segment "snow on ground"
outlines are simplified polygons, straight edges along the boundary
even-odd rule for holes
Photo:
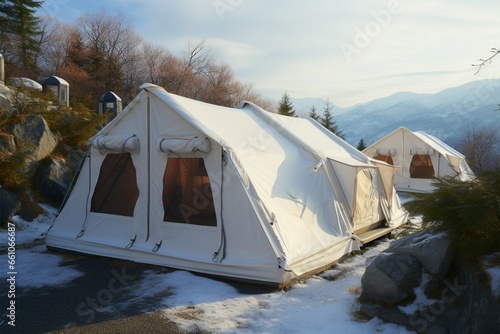
[[[329,270],[293,285],[288,291],[276,291],[261,293],[241,293],[233,285],[179,270],[175,271],[144,270],[139,289],[134,290],[128,303],[139,302],[153,296],[165,296],[158,306],[164,316],[177,323],[179,327],[189,331],[204,330],[216,333],[309,333],[333,333],[337,332],[356,333],[409,333],[404,327],[384,323],[376,318],[369,321],[361,321],[356,317],[357,301],[360,291],[360,281],[365,269],[365,263],[368,258],[375,256],[388,247],[390,240],[384,239],[372,243],[364,249],[362,253],[349,257]],[[18,275],[17,285],[34,288],[67,284],[83,274],[71,266],[65,265],[63,256],[46,252],[44,244],[30,248],[16,250],[16,270],[24,275]],[[38,217],[34,222],[28,223],[15,217],[15,222],[19,227],[16,232],[17,245],[23,242],[29,243],[48,229],[56,210],[49,210],[49,215]],[[5,244],[8,232],[0,230],[0,240]],[[1,254],[0,259],[3,264],[7,262],[7,254]],[[1,271],[0,279],[5,279],[6,271]],[[115,307],[109,305],[111,311]]]
[[[77,270],[72,266],[65,266],[63,257],[57,255],[45,253],[46,249],[44,244],[30,249],[18,249],[15,253],[16,258],[15,270],[18,274],[16,277],[16,286],[24,288],[40,288],[46,286],[58,286],[66,284],[84,274]],[[2,268],[6,268],[7,256],[2,254],[0,261],[2,261]],[[7,271],[0,271],[0,279],[5,280],[9,276]]]
[[[42,206],[48,214],[39,216],[32,222],[27,222],[23,220],[18,216],[13,217],[12,222],[16,225],[15,232],[15,272],[22,273],[22,275],[16,275],[16,285],[25,288],[40,288],[44,286],[56,286],[67,283],[84,274],[69,266],[64,266],[65,259],[58,255],[45,253],[46,249],[45,245],[36,245],[41,243],[42,235],[48,230],[57,211],[56,209],[46,206]],[[0,256],[0,260],[2,264],[1,268],[7,268],[8,244],[8,235],[7,231],[2,229],[0,232],[0,244],[5,253]],[[9,276],[7,273],[13,270],[2,270],[0,273],[0,279],[4,280]]]
[[[426,273],[423,273],[422,278],[421,284],[417,287],[414,288],[415,300],[410,304],[403,306],[397,307],[404,313],[410,315],[414,314],[417,310],[421,310],[437,300],[430,299],[425,295],[424,290],[425,285],[431,280],[431,276]]]
[[[48,230],[54,218],[57,213],[57,209],[52,208],[52,207],[40,204],[47,213],[46,215],[40,215],[31,222],[27,222],[23,220],[18,216],[13,216],[12,221],[16,226],[16,245],[23,245],[31,243],[38,238],[44,233]],[[7,245],[7,231],[2,229],[0,232],[0,245],[4,246]]]
[[[163,278],[173,288],[174,298],[165,299],[169,307],[163,310],[164,315],[173,320],[182,328],[189,331],[204,330],[219,333],[331,333],[343,331],[347,333],[407,333],[404,327],[383,323],[377,319],[364,322],[356,320],[355,312],[360,289],[360,280],[364,270],[366,258],[377,254],[388,246],[388,240],[379,242],[366,253],[352,256],[330,270],[294,285],[287,291],[279,291],[255,295],[247,295],[239,294],[227,284],[198,278],[184,272],[174,272],[175,278],[170,274],[166,277],[146,277],[144,283],[150,280],[160,283]],[[155,285],[151,282],[146,284]]]

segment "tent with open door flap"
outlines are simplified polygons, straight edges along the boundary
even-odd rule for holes
[[[326,130],[312,119],[296,119],[269,113],[249,102],[242,103],[236,108],[221,107],[170,94],[160,87],[145,83],[139,95],[92,139],[73,188],[47,235],[48,247],[104,256],[281,286],[289,284],[298,278],[323,270],[362,245],[361,234],[380,227],[392,229],[405,222],[408,214],[402,207],[393,187],[394,167],[386,163],[374,161]]]
[[[366,148],[363,152],[374,159],[380,160],[392,165],[399,167],[395,176],[395,187],[397,191],[414,192],[432,192],[434,189],[432,183],[434,179],[447,176],[454,176],[463,181],[474,179],[474,174],[468,165],[463,154],[460,153],[439,139],[422,131],[413,132],[404,127],[400,127]]]

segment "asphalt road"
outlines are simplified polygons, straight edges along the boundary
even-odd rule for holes
[[[176,324],[164,316],[161,311],[165,306],[164,301],[172,293],[166,285],[164,293],[150,297],[136,298],[144,271],[154,270],[163,273],[174,270],[166,268],[135,263],[126,261],[87,255],[54,253],[65,257],[64,265],[70,265],[84,274],[65,285],[53,287],[47,286],[40,288],[16,289],[16,327],[7,325],[6,320],[0,327],[0,333],[32,334],[45,333],[184,333]],[[272,288],[233,282],[225,282],[234,286],[241,293],[266,293],[272,291]],[[3,280],[0,284],[0,313],[4,315],[8,304],[7,292],[9,284]]]
[[[179,329],[171,322],[161,317],[159,312],[148,314],[147,311],[154,311],[154,307],[158,305],[161,296],[152,300],[143,300],[139,303],[128,303],[132,289],[138,288],[143,271],[152,267],[129,262],[92,256],[63,254],[70,261],[65,261],[65,265],[72,265],[84,275],[63,286],[35,288],[17,288],[16,295],[16,315],[15,327],[10,326],[4,322],[1,326],[1,333],[45,333],[65,329],[62,333],[123,333],[127,332],[142,333],[154,333],[147,324],[154,322],[157,328],[164,329],[163,333],[179,333]],[[0,304],[3,312],[8,306],[6,295],[7,287],[5,282],[1,282],[1,297]],[[141,331],[133,330],[131,325],[130,331],[122,329],[125,322],[140,325]],[[114,307],[113,312],[105,311],[105,307]]]

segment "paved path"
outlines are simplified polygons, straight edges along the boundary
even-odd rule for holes
[[[131,298],[131,291],[139,287],[142,275],[145,270],[169,270],[167,269],[118,260],[92,256],[64,254],[70,261],[64,264],[73,266],[84,275],[62,286],[24,289],[18,288],[16,294],[16,327],[8,326],[5,321],[0,328],[0,333],[32,334],[52,332],[50,333],[182,333],[175,324],[162,316],[160,309],[165,308],[160,302],[167,294],[150,298]],[[1,291],[0,305],[3,315],[7,306],[7,283],[2,281],[0,285]]]
[[[166,285],[163,293],[150,297],[137,297],[137,291],[140,287],[144,272],[152,270],[164,273],[175,270],[120,260],[80,254],[53,253],[65,257],[64,266],[68,265],[83,273],[83,275],[61,286],[45,286],[41,288],[18,288],[16,292],[16,324],[15,328],[4,323],[0,326],[0,333],[30,334],[47,333],[67,334],[102,333],[168,333],[184,333],[170,320],[163,315],[161,310],[166,308],[165,300],[172,292]],[[255,294],[266,293],[276,290],[269,287],[227,281],[242,294]],[[0,281],[0,312],[3,321],[8,301],[6,294],[8,289],[7,281]]]

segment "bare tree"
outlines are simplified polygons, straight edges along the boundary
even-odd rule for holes
[[[185,67],[181,59],[173,55],[166,49],[162,46],[144,42],[142,45],[141,61],[142,77],[143,82],[149,82],[163,87],[168,91],[174,93],[178,93],[178,90],[181,85],[181,79],[184,74]]]
[[[77,33],[76,28],[72,25],[63,23],[52,17],[46,16],[40,19],[40,27],[42,32],[41,37],[41,51],[40,56],[38,59],[38,65],[40,68],[42,75],[47,76],[54,74],[59,74],[59,71],[67,65],[68,57],[68,52],[75,34]]]
[[[499,130],[494,128],[485,128],[487,127],[479,128],[474,124],[465,130],[465,134],[460,143],[460,147],[472,169],[476,172],[479,172],[496,169],[500,168],[500,141]]]
[[[144,42],[142,45],[142,54],[141,58],[143,69],[143,75],[144,81],[158,85],[160,85],[160,69],[165,65],[168,54],[167,50],[163,47],[159,45],[151,44],[153,43]]]
[[[116,92],[120,95],[129,95],[131,89],[136,86],[138,75],[134,70],[133,64],[139,62],[139,55],[138,48],[142,40],[133,30],[129,20],[120,12],[113,17],[104,12],[84,14],[78,21],[78,23],[85,47],[88,49],[89,53],[86,66],[86,70],[93,79],[96,86],[100,87],[101,91],[112,90]]]
[[[197,87],[195,86],[200,84],[200,77],[207,73],[208,69],[213,63],[213,58],[209,51],[205,45],[205,40],[201,40],[201,41],[194,43],[189,42],[187,51],[182,59],[182,70],[178,82],[177,87],[173,92],[189,97],[194,97],[195,93],[191,91]]]
[[[490,50],[493,54],[489,57],[485,59],[480,58],[479,60],[478,58],[479,63],[475,64],[472,64],[472,66],[477,66],[478,68],[476,72],[475,71],[475,75],[479,73],[482,67],[488,64],[491,64],[493,58],[497,56],[500,52],[500,48],[491,48]]]

